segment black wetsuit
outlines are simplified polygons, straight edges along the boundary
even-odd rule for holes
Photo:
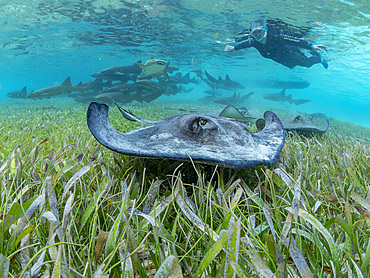
[[[278,33],[275,33],[267,31],[267,39],[266,44],[262,44],[258,42],[252,37],[248,35],[244,36],[242,39],[246,41],[234,47],[234,49],[237,50],[245,48],[253,47],[257,49],[263,57],[271,59],[281,64],[290,68],[293,68],[298,65],[305,67],[310,67],[317,63],[321,63],[321,58],[318,52],[314,51],[311,47],[312,43],[309,42],[303,39]],[[307,57],[299,48],[311,50],[312,57]]]

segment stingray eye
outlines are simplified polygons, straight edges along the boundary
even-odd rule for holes
[[[201,134],[202,132],[215,130],[218,128],[217,124],[210,119],[206,117],[194,117],[189,121],[187,125],[188,129],[191,133],[199,133]]]
[[[200,125],[204,126],[207,122],[207,120],[205,119],[200,119],[199,122]]]
[[[165,62],[159,61],[156,63],[163,66],[164,64],[165,66]]]

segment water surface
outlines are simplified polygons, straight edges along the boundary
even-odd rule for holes
[[[193,57],[196,69],[206,70],[215,77],[228,75],[246,87],[241,93],[256,92],[245,104],[251,111],[255,106],[262,110],[286,109],[292,112],[324,113],[328,116],[370,127],[370,30],[370,6],[367,0],[347,1],[332,0],[324,1],[248,1],[234,0],[222,1],[198,0],[138,1],[98,0],[79,1],[1,0],[0,5],[1,20],[0,63],[0,105],[13,101],[5,96],[8,92],[18,90],[26,86],[29,92],[40,88],[59,84],[70,75],[73,84],[91,79],[90,74],[114,66],[131,64],[140,59],[146,62],[151,56],[169,61],[183,73],[191,72],[191,77],[196,76],[191,62]],[[231,53],[223,52],[225,45],[232,43],[234,35],[249,27],[249,22],[260,18],[281,20],[292,25],[312,28],[306,39],[328,46],[329,51],[321,54],[329,61],[329,69],[325,70],[320,64],[307,68],[298,67],[290,69],[264,58],[254,48]],[[274,79],[285,81],[307,81],[311,85],[306,89],[287,90],[293,97],[311,99],[309,103],[298,106],[271,102],[263,99],[262,94],[278,92],[279,89],[257,87],[252,80]],[[210,89],[203,81],[200,85],[192,84],[185,86],[194,89],[191,93],[160,97],[157,101],[181,102],[186,99],[190,104],[196,99],[206,95],[202,91]],[[21,100],[33,104],[33,100]],[[224,96],[234,93],[225,91]]]

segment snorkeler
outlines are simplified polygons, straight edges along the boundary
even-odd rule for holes
[[[271,59],[283,65],[292,69],[296,66],[309,67],[320,62],[326,70],[328,68],[328,64],[326,60],[322,58],[316,50],[321,50],[323,49],[327,51],[327,46],[319,44],[316,45],[303,39],[281,33],[274,29],[271,30],[267,28],[266,22],[263,20],[259,20],[255,22],[252,22],[249,34],[245,34],[239,41],[245,41],[234,47],[229,45],[225,46],[225,51],[229,52],[246,48],[253,47],[257,49],[263,57]],[[308,58],[299,48],[309,49],[312,56]]]

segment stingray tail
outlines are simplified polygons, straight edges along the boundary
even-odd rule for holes
[[[121,107],[116,103],[115,103],[121,113],[127,120],[135,122],[140,122],[144,124],[149,125],[153,124],[153,121],[148,120],[144,119],[141,118],[136,116],[131,112],[128,110],[126,110]]]

